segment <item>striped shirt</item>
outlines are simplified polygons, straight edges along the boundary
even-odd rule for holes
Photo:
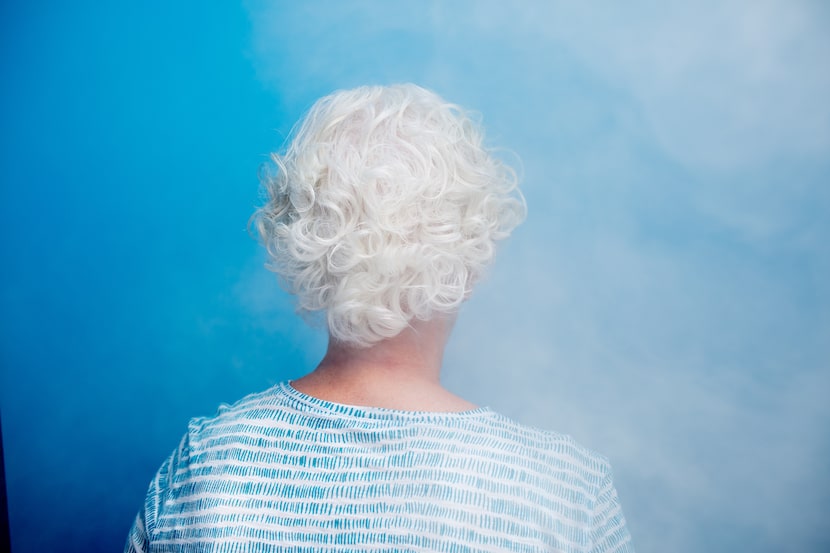
[[[313,398],[283,382],[264,392],[248,396],[232,406],[222,406],[215,417],[193,419],[181,443],[157,473],[129,535],[125,552],[209,552],[336,551],[480,551],[633,552],[607,460],[574,442],[570,437],[523,426],[486,408],[458,413],[413,412],[343,405]]]

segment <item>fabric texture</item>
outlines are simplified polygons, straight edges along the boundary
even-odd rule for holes
[[[606,553],[630,553],[633,549],[606,458],[575,443],[570,437],[523,426],[486,408],[459,413],[412,412],[349,406],[316,399],[282,383],[264,392],[248,396],[232,406],[222,406],[215,417],[193,419],[178,449],[164,462],[151,484],[144,504],[130,532],[125,553],[140,552],[405,551],[542,551]]]

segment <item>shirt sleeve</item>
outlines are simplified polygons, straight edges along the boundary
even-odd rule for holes
[[[619,502],[617,492],[614,486],[611,469],[608,467],[599,489],[593,513],[592,529],[593,546],[590,553],[634,553],[631,537]]]
[[[127,542],[125,546],[124,553],[146,553],[149,549],[149,542],[146,531],[146,524],[144,518],[144,509],[139,511],[139,512],[127,537]]]
[[[150,484],[142,507],[138,513],[127,538],[124,553],[148,553],[153,538],[157,518],[164,501],[169,495],[173,487],[173,479],[175,475],[176,468],[188,459],[188,438],[186,434],[179,446],[162,464]]]

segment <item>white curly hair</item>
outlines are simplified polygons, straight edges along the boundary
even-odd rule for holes
[[[517,187],[516,173],[482,145],[483,132],[461,108],[416,85],[368,86],[334,93],[315,102],[283,154],[271,155],[276,167],[261,174],[268,201],[252,218],[270,257],[267,267],[279,275],[286,288],[296,296],[300,313],[325,312],[331,339],[362,347],[397,335],[415,319],[425,320],[457,310],[494,256],[495,241],[506,238],[525,216],[525,201]]]

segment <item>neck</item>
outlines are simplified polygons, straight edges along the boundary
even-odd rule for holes
[[[327,353],[316,369],[308,375],[291,383],[299,391],[325,400],[348,404],[412,411],[461,411],[471,409],[473,405],[445,390],[439,383],[443,353],[454,321],[454,317],[440,317],[427,321],[417,321],[398,335],[365,348],[359,348],[330,339]]]

